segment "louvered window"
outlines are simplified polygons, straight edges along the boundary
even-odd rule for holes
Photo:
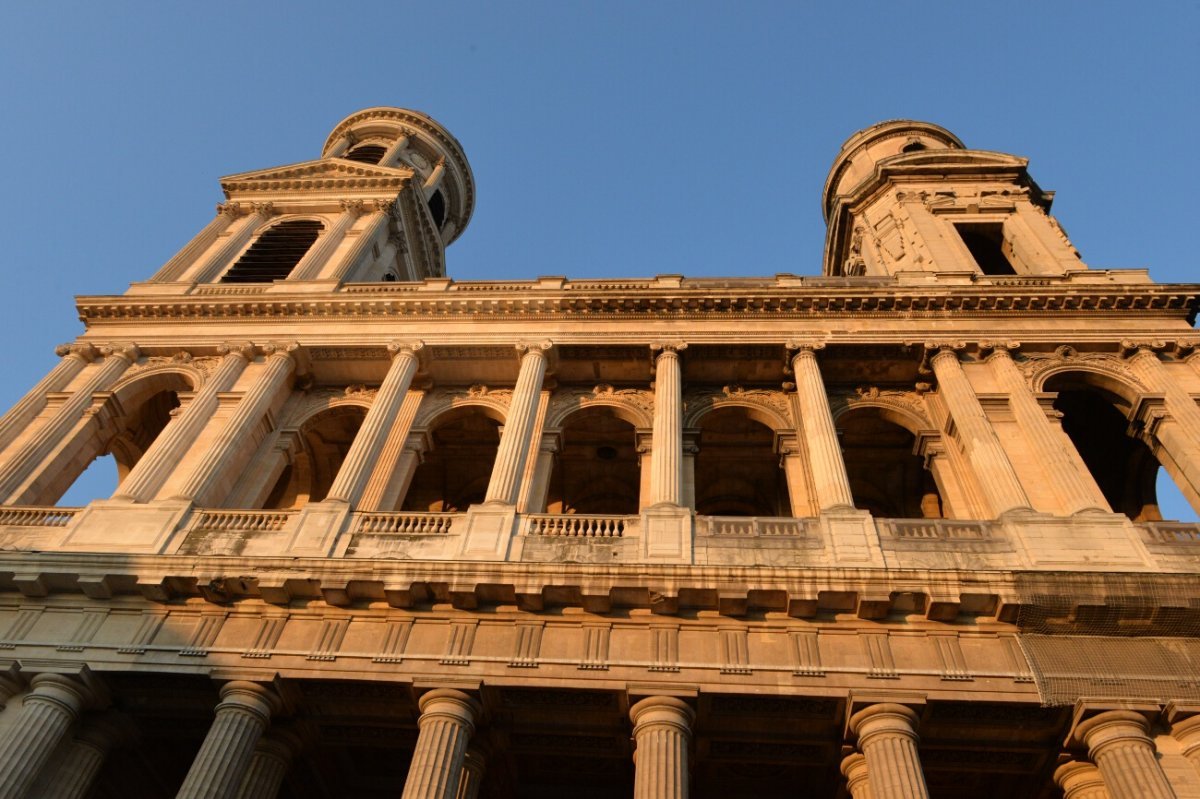
[[[279,223],[262,233],[231,269],[221,278],[221,282],[238,283],[263,283],[286,278],[315,242],[323,226],[320,222],[312,220],[296,220]]]
[[[385,147],[378,145],[367,144],[356,147],[351,150],[342,157],[348,160],[374,165],[379,163],[386,151]]]

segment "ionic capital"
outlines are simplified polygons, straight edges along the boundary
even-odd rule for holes
[[[826,348],[827,342],[822,339],[789,339],[785,344],[785,349],[791,354],[793,359],[800,354],[807,353],[811,354]]]
[[[254,344],[248,341],[229,341],[218,345],[217,350],[218,354],[223,355],[236,355],[241,357],[247,361],[251,361],[254,358],[256,350]]]
[[[1120,342],[1121,356],[1128,359],[1132,359],[1141,356],[1150,356],[1158,360],[1157,352],[1166,348],[1166,342],[1155,339],[1125,339]]]
[[[405,354],[417,357],[426,346],[422,340],[406,341],[395,340],[390,342],[386,346],[387,350],[394,358]]]
[[[99,347],[99,353],[105,356],[113,356],[122,358],[126,360],[131,364],[137,361],[141,354],[139,349],[134,343],[117,343]]]
[[[553,348],[553,343],[549,340],[543,340],[541,341],[521,341],[515,344],[515,348],[519,355],[532,354],[544,355],[550,352]]]
[[[91,343],[82,343],[64,344],[56,346],[55,353],[61,357],[72,356],[86,363],[93,361],[99,354],[98,350]]]
[[[285,341],[283,342],[269,342],[261,346],[261,350],[263,354],[269,357],[281,357],[291,359],[295,357],[295,353],[299,350],[300,346],[297,341]]]
[[[990,353],[987,357],[988,361],[993,357],[1000,357],[1012,359],[1012,355],[1020,348],[1021,344],[1019,341],[980,341],[978,346],[981,353]]]

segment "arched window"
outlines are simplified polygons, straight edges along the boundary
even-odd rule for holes
[[[282,472],[263,506],[268,509],[280,509],[299,508],[309,502],[318,502],[326,497],[365,417],[365,409],[357,406],[341,406],[324,411],[305,422],[299,432],[299,446],[290,463]]]
[[[944,517],[942,497],[933,476],[925,467],[923,458],[914,453],[915,437],[909,430],[884,417],[879,408],[866,407],[851,410],[838,419],[838,428],[849,482],[855,506],[882,518],[940,518]]]
[[[345,159],[366,164],[378,165],[380,161],[386,152],[386,147],[375,144],[363,144],[355,147],[341,157]]]
[[[632,424],[618,417],[611,408],[598,407],[585,409],[570,415],[562,430],[562,445],[552,473],[546,508],[550,513],[628,515],[637,513],[639,508],[640,482],[639,458],[636,449],[636,431]]]
[[[721,408],[704,415],[699,422],[699,449],[695,457],[695,499],[697,512],[703,515],[785,517],[792,515],[786,480],[775,450],[775,435],[772,429],[750,417],[744,408]]]
[[[323,228],[322,222],[313,220],[292,220],[279,223],[264,231],[220,280],[226,283],[263,283],[286,278],[315,242]]]
[[[430,436],[432,446],[415,472],[401,509],[406,511],[463,512],[471,505],[483,503],[498,449],[500,423],[480,407],[465,407],[444,414],[437,419]]]
[[[428,206],[435,224],[437,228],[441,229],[445,222],[446,214],[446,205],[444,196],[440,189],[434,192],[430,197],[428,201]]]

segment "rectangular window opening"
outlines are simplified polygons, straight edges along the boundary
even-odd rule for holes
[[[972,223],[955,223],[955,228],[983,274],[992,276],[1017,275],[1011,255],[1004,239],[1002,222],[974,222]]]

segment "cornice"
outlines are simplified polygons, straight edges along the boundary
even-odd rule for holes
[[[383,190],[398,191],[406,187],[415,173],[409,169],[382,167],[341,159],[324,159],[223,177],[220,182],[226,195],[300,190]]]

